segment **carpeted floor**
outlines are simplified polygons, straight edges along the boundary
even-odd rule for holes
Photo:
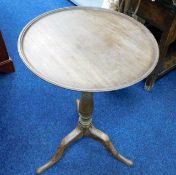
[[[0,0],[0,29],[2,30],[10,56],[12,57],[16,68],[16,72],[5,76],[0,76],[0,175],[30,175],[35,174],[35,169],[47,161],[53,154],[61,139],[75,127],[77,122],[77,118],[75,106],[75,99],[79,97],[79,93],[56,87],[40,79],[28,70],[22,62],[17,51],[17,41],[19,33],[27,22],[43,12],[54,9],[74,5],[70,2],[65,0],[40,0],[36,1],[32,0],[27,0],[23,1],[19,0],[14,1],[8,0]],[[138,83],[137,85],[115,92],[99,93],[95,94],[95,103],[94,122],[96,126],[110,135],[113,142],[120,152],[135,161],[135,167],[129,168],[117,161],[105,150],[101,144],[92,140],[87,138],[79,141],[68,150],[62,160],[55,166],[43,174],[50,175],[114,175],[176,175],[176,73],[172,72],[159,81],[152,92],[148,93],[143,90],[144,82]]]

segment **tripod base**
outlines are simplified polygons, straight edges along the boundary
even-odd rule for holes
[[[133,164],[133,162],[122,156],[115,148],[107,135],[101,131],[92,126],[86,130],[82,130],[82,129],[78,127],[76,128],[63,139],[60,145],[60,146],[55,154],[51,160],[47,163],[38,169],[37,170],[37,174],[39,174],[43,172],[52,166],[61,159],[62,155],[63,155],[66,148],[71,144],[84,136],[92,137],[93,138],[101,142],[114,157],[118,160],[124,163],[129,166],[132,166]]]
[[[50,161],[41,167],[37,169],[37,174],[39,174],[51,167],[61,159],[66,149],[69,146],[73,143],[85,136],[88,137],[95,139],[103,144],[110,153],[118,160],[129,166],[132,166],[133,164],[134,163],[130,160],[121,155],[115,148],[110,140],[108,135],[97,129],[91,124],[87,127],[83,127],[79,124],[75,129],[64,138],[61,142],[60,146],[57,150],[55,154]],[[77,100],[77,110],[79,110],[79,100]]]

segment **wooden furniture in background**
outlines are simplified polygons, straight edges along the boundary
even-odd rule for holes
[[[92,122],[93,106],[93,92],[112,91],[127,87],[134,84],[147,77],[153,70],[157,63],[159,55],[158,45],[153,35],[147,30],[145,26],[126,15],[108,10],[93,8],[73,7],[49,12],[35,19],[26,26],[20,35],[18,47],[20,55],[25,63],[36,75],[49,82],[58,86],[82,92],[80,100],[77,100],[77,109],[79,118],[78,125],[75,129],[62,140],[61,144],[56,153],[50,161],[38,169],[36,173],[41,173],[59,161],[64,153],[66,148],[72,143],[85,136],[91,137],[101,142],[114,157],[127,165],[132,166],[133,162],[122,156],[115,148],[107,135],[94,127]]]
[[[14,68],[13,63],[8,54],[3,38],[1,32],[0,33],[0,73],[9,73],[14,72]]]
[[[158,3],[154,2],[150,0],[141,0],[141,2],[137,15],[142,18],[146,20],[146,22],[155,27],[161,31],[161,36],[158,41],[160,50],[160,57],[157,66],[150,76],[146,79],[145,89],[147,90],[151,90],[156,80],[170,71],[176,67],[176,49],[174,45],[173,44],[174,49],[170,47],[172,43],[176,40],[176,10],[172,10]],[[134,10],[138,1],[139,0],[132,0],[132,7]]]

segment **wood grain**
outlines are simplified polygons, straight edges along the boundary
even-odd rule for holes
[[[143,25],[131,18],[123,14],[99,8],[71,7],[52,11],[38,17],[29,23],[23,30],[20,35],[18,45],[19,52],[24,62],[35,74],[49,82],[62,87],[74,90],[91,92],[102,91],[108,91],[120,89],[134,84],[148,76],[157,64],[159,52],[157,43],[151,33]]]

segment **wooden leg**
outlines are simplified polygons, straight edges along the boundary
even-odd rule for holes
[[[43,172],[54,165],[55,163],[59,161],[64,153],[65,149],[71,144],[78,140],[79,139],[83,136],[83,131],[81,131],[78,127],[75,129],[65,137],[62,141],[60,146],[55,154],[51,160],[47,163],[41,167],[37,169],[37,174],[39,174]]]
[[[147,91],[151,91],[154,86],[155,83],[157,79],[159,71],[158,73],[157,69],[155,69],[153,73],[146,78],[145,86],[145,90]]]
[[[14,68],[12,60],[10,59],[6,48],[5,43],[2,36],[1,31],[0,34],[0,73],[9,73],[14,72]]]
[[[158,77],[160,70],[162,70],[163,65],[166,58],[167,50],[168,52],[169,45],[165,45],[167,44],[163,41],[161,42],[164,42],[160,44],[160,57],[157,65],[153,72],[147,77],[145,85],[145,90],[150,91],[153,87]]]
[[[7,59],[9,60],[6,60],[2,62],[0,62],[0,73],[4,74],[11,73],[15,71],[12,60],[11,59]]]
[[[176,36],[175,27],[176,29],[176,17],[174,17],[173,21],[172,19],[169,25],[168,23],[168,27],[167,30],[163,32],[160,42],[159,46],[160,52],[160,56],[159,61],[156,67],[152,73],[147,77],[145,85],[145,90],[150,91],[153,87],[159,75],[160,71],[161,71],[165,61],[167,52],[170,44],[175,40]]]
[[[89,128],[89,132],[88,136],[93,138],[97,140],[102,143],[111,154],[118,160],[129,166],[133,166],[133,162],[130,160],[121,155],[115,148],[110,140],[108,135],[107,135],[101,131],[92,126],[92,127]]]

